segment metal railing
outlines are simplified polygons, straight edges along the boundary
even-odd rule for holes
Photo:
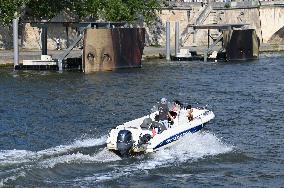
[[[213,49],[217,44],[219,42],[223,39],[223,34],[222,34],[213,42],[215,43],[213,43],[209,46],[210,47],[206,49],[204,53],[204,60],[206,63],[208,55],[211,51],[212,52]]]
[[[205,6],[195,18],[195,22],[194,20],[195,25],[202,25],[207,18],[211,12],[212,10],[212,6],[210,5],[206,5],[208,6]],[[185,45],[184,44],[188,39],[192,33],[196,33],[196,30],[195,30],[191,27],[192,26],[188,24],[186,28],[185,27],[185,32],[183,33],[182,34],[180,41],[181,46]]]

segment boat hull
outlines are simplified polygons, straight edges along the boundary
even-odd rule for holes
[[[174,121],[174,124],[169,128],[160,133],[157,134],[155,129],[151,128],[147,129],[142,129],[141,125],[144,119],[150,117],[154,121],[156,113],[153,113],[148,116],[144,116],[144,117],[133,120],[122,125],[120,125],[115,128],[111,130],[109,136],[107,140],[107,148],[110,150],[118,150],[116,139],[118,134],[120,130],[127,130],[132,133],[133,145],[129,152],[134,153],[149,153],[154,152],[163,148],[168,147],[176,142],[181,138],[197,132],[203,128],[205,124],[212,120],[215,116],[213,112],[205,109],[199,109],[195,108],[193,111],[194,116],[193,120],[189,122],[186,116],[186,110],[184,109],[180,110],[179,114]],[[147,140],[141,138],[146,136],[145,135],[150,138]],[[153,135],[153,131],[155,132]]]

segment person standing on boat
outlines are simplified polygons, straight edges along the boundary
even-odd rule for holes
[[[192,121],[193,119],[193,110],[191,106],[192,105],[188,105],[186,108],[187,111],[187,115],[185,116],[187,116],[189,121]]]
[[[167,100],[166,98],[162,98],[158,108],[159,114],[159,122],[163,124],[168,130],[169,126],[168,119],[169,117],[173,122],[174,120],[174,119],[171,115],[169,111],[169,106],[168,108]]]
[[[171,116],[175,119],[179,113],[182,105],[180,101],[176,100],[175,100],[172,108],[170,112]]]

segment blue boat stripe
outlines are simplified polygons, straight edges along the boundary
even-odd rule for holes
[[[167,139],[162,142],[154,148],[154,150],[163,146],[171,143],[179,139],[189,133],[194,133],[202,129],[203,128],[203,124],[200,125],[195,127],[194,127],[190,129],[184,131],[175,135],[174,135]]]

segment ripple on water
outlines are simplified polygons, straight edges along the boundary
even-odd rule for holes
[[[142,69],[126,69],[119,71],[85,75],[80,73],[73,73],[67,72],[60,74],[54,72],[18,71],[0,70],[0,172],[0,184],[12,186],[42,186],[51,187],[62,186],[142,187],[146,185],[153,187],[177,186],[184,187],[222,187],[282,187],[283,183],[283,118],[284,101],[283,74],[284,70],[283,55],[277,56],[263,56],[259,61],[235,63],[166,62],[162,60],[144,62]],[[178,99],[184,103],[206,105],[211,105],[216,117],[210,124],[207,131],[195,135],[182,141],[174,146],[150,155],[135,157],[128,159],[121,159],[104,149],[105,139],[98,135],[105,135],[114,126],[149,113],[148,110],[163,96],[171,100]],[[89,138],[85,137],[81,139],[81,135],[89,135]]]

